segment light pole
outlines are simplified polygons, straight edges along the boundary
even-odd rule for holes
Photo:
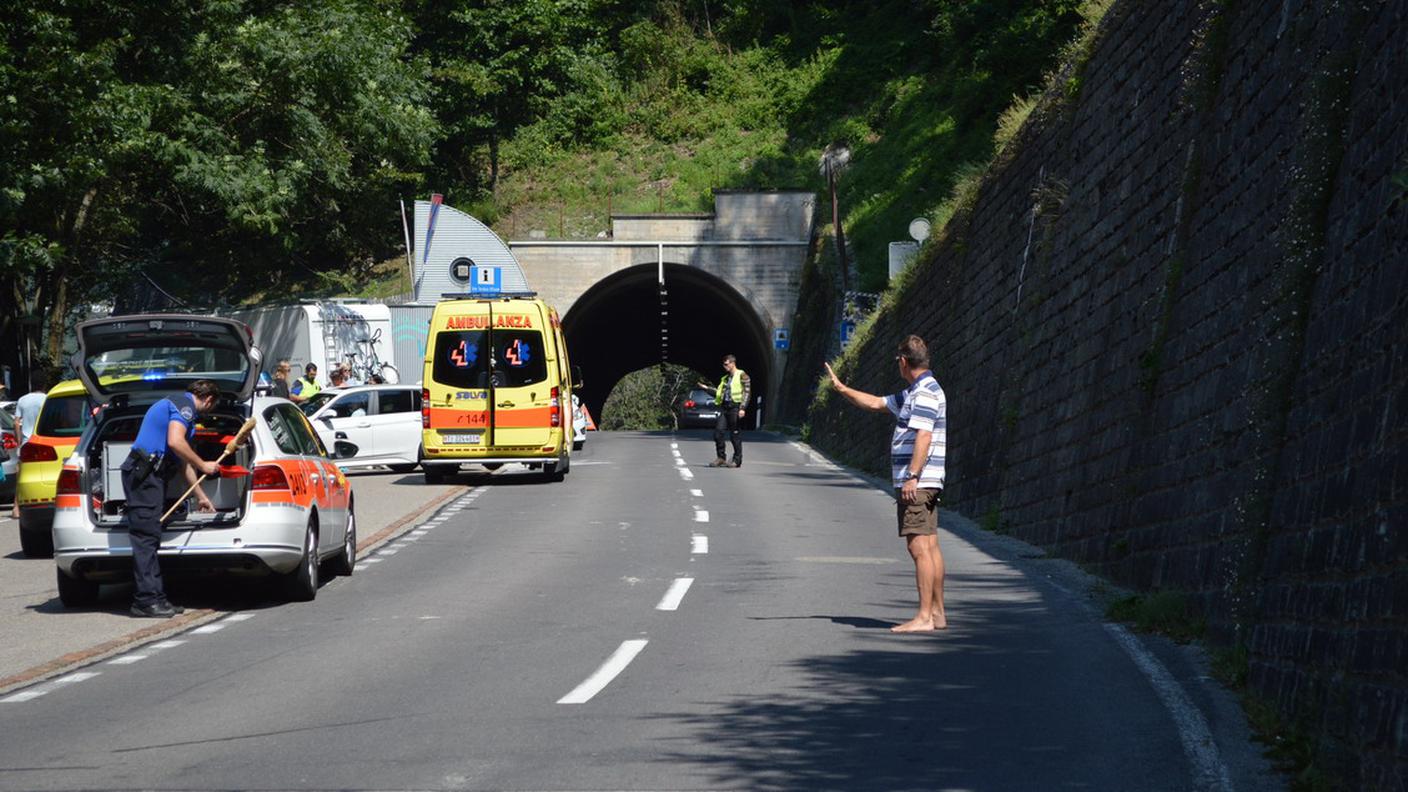
[[[832,144],[827,146],[820,156],[820,173],[826,178],[831,199],[833,224],[838,260],[841,271],[843,293],[849,290],[848,264],[846,255],[844,234],[839,216],[839,207],[836,186],[837,177],[849,164],[851,153],[848,147],[842,144]]]

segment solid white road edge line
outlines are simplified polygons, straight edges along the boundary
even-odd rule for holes
[[[625,640],[610,657],[591,676],[572,691],[556,702],[560,704],[574,704],[587,702],[608,685],[615,677],[621,673],[649,642],[643,639]]]
[[[692,536],[692,545],[691,552],[694,554],[708,554],[708,536],[697,534]]]
[[[676,611],[683,598],[693,582],[694,578],[676,578],[655,609],[662,611]]]
[[[1159,660],[1149,652],[1123,626],[1106,623],[1105,628],[1151,682],[1156,693],[1170,713],[1178,730],[1184,751],[1192,766],[1196,789],[1211,792],[1230,792],[1234,789],[1226,767],[1222,762],[1205,719],[1180,686]]]

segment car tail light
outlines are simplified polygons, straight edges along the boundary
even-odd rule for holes
[[[556,428],[561,426],[560,388],[554,386],[550,392],[550,426]]]
[[[421,410],[422,424],[423,429],[430,429],[430,393],[428,388],[423,388],[421,393],[422,395],[422,406]]]
[[[28,463],[58,461],[58,456],[56,450],[50,446],[30,441],[24,444],[20,450],[20,463]]]
[[[61,471],[57,481],[56,490],[56,494],[65,495],[80,494],[80,475],[78,470],[66,468]]]
[[[254,468],[250,485],[253,490],[286,490],[290,489],[288,478],[282,468],[276,465],[259,465]]]
[[[0,443],[6,451],[15,449],[18,445],[15,435],[13,433],[5,432],[0,434]]]
[[[687,400],[684,405],[687,408],[692,408],[696,407],[696,402],[693,400]]]

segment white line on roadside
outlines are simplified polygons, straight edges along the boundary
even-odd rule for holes
[[[192,634],[211,634],[223,630],[225,625],[221,623],[214,623],[201,626],[196,628],[191,631]]]
[[[625,640],[610,657],[586,680],[565,696],[558,700],[558,704],[574,704],[587,702],[603,689],[622,672],[647,644],[647,639]]]
[[[154,650],[163,650],[177,647],[185,643],[185,639],[171,639],[152,644],[146,648]]]
[[[67,685],[88,680],[101,674],[99,671],[80,671],[55,679],[52,684],[57,685]]]
[[[702,490],[698,489],[691,489],[690,492],[691,496],[696,497],[703,497]]]
[[[694,513],[694,521],[698,523],[709,523],[709,512],[705,510],[696,509]]]
[[[383,559],[375,557],[370,558],[359,560],[359,565],[364,564],[372,564],[379,563],[383,561]]]
[[[224,622],[231,623],[246,621],[254,618],[255,614],[251,613],[236,613],[228,616],[223,620]]]
[[[49,691],[45,690],[28,690],[8,696],[4,698],[0,698],[0,703],[18,703],[34,699],[44,695]]]
[[[687,467],[677,468],[680,475],[683,479],[688,481],[693,479],[694,475]]]
[[[675,464],[679,466],[683,466],[687,463],[681,458],[677,457],[674,461]]]
[[[673,449],[677,449],[678,447],[678,443],[674,442],[672,442],[669,446]]]
[[[1156,693],[1170,713],[1177,727],[1184,751],[1193,766],[1196,789],[1211,792],[1232,792],[1233,786],[1226,767],[1221,760],[1206,720],[1178,683],[1156,657],[1142,646],[1136,638],[1120,625],[1106,623],[1104,627],[1150,681]]]
[[[692,536],[691,551],[694,554],[707,554],[709,544],[707,536],[697,534]]]
[[[684,596],[689,589],[693,582],[694,578],[676,578],[656,607],[657,610],[666,611],[672,611],[677,610]]]
[[[384,549],[379,552],[378,555],[385,556],[391,556],[397,554],[398,550],[394,548],[390,548],[388,549]]]
[[[140,654],[128,654],[109,660],[107,664],[114,665],[129,665],[145,659],[150,655]]]
[[[681,457],[681,453],[677,450],[672,450],[671,452],[672,456],[676,458],[680,458]]]

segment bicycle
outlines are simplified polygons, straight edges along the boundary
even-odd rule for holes
[[[358,339],[358,346],[364,346],[368,352],[364,355],[356,351],[346,353],[352,373],[364,383],[399,384],[399,372],[392,363],[381,361],[376,351],[376,342],[380,340],[382,334],[380,329],[376,329],[371,337]],[[365,365],[359,364],[359,359],[366,359]]]

